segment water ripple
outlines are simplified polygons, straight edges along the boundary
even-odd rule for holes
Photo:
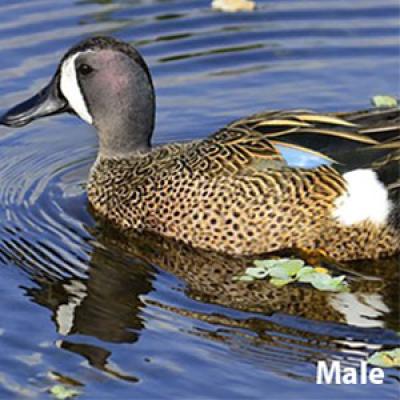
[[[326,390],[313,384],[317,359],[340,360],[347,365],[356,365],[377,349],[398,345],[398,289],[394,284],[398,266],[394,260],[352,267],[360,278],[347,296],[332,296],[296,287],[279,291],[269,288],[267,301],[252,303],[256,290],[241,299],[231,299],[229,288],[221,294],[215,281],[204,287],[195,278],[219,265],[221,270],[243,269],[246,261],[229,259],[140,235],[129,243],[103,229],[88,211],[85,190],[88,172],[96,152],[96,138],[91,129],[69,115],[38,122],[15,132],[0,127],[0,259],[2,275],[0,294],[2,353],[0,359],[0,397],[5,398],[27,386],[41,397],[50,370],[82,382],[89,398],[101,398],[108,389],[117,398],[133,397],[153,398],[161,393],[168,398],[261,398],[267,392],[273,396],[298,394],[301,387],[303,398],[324,397]],[[0,106],[1,110],[30,96],[48,82],[66,48],[92,34],[113,34],[138,46],[150,65],[159,99],[155,143],[203,137],[233,119],[267,108],[315,108],[323,111],[367,107],[370,97],[378,93],[396,94],[399,88],[399,8],[397,0],[351,2],[347,0],[257,1],[259,8],[255,13],[224,14],[210,9],[208,0],[83,0],[13,0],[0,3]],[[334,387],[328,394],[340,399],[391,396],[396,394],[397,371],[390,371],[379,392],[363,387]],[[28,367],[20,360],[40,360]]]

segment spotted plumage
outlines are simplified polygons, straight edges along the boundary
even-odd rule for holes
[[[50,84],[38,95],[16,107],[3,116],[0,122],[10,126],[21,126],[43,116],[65,111],[73,112],[96,128],[99,140],[99,154],[89,176],[88,199],[95,213],[122,230],[151,231],[200,248],[236,255],[257,254],[290,248],[321,249],[339,260],[388,257],[400,251],[399,229],[399,142],[400,110],[396,108],[371,110],[362,112],[320,115],[306,110],[266,112],[235,121],[206,139],[187,143],[151,147],[155,113],[153,84],[148,68],[139,53],[127,44],[111,38],[93,38],[84,41],[67,52]],[[317,156],[326,164],[311,169],[290,164],[285,156],[285,150],[296,150],[313,157]]]
[[[285,135],[332,135],[332,139],[343,139],[370,149],[377,148],[377,141],[358,133],[359,127],[332,116],[319,116],[309,112],[301,114],[304,119],[315,122],[299,123],[298,113],[281,112],[277,113],[266,113],[235,122],[205,140],[191,143],[167,145],[156,148],[149,152],[126,158],[99,158],[91,174],[88,187],[89,200],[97,212],[123,229],[145,229],[183,241],[194,246],[236,255],[268,252],[289,248],[321,248],[337,259],[379,258],[394,254],[399,248],[398,231],[389,224],[379,226],[368,221],[352,226],[343,226],[332,216],[336,199],[346,192],[346,184],[341,174],[329,165],[313,169],[290,168],[273,143],[277,144],[276,138]],[[266,132],[261,129],[267,126],[270,130]]]

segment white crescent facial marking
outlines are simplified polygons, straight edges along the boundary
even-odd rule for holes
[[[75,61],[77,57],[82,53],[78,52],[65,60],[62,65],[61,68],[60,89],[66,99],[68,100],[69,104],[78,115],[82,119],[88,123],[92,125],[92,118],[88,110],[77,79],[76,72]]]
[[[333,215],[343,224],[348,225],[359,223],[363,221],[368,220],[376,224],[383,224],[387,221],[392,205],[388,197],[388,192],[384,185],[380,182],[376,173],[370,169],[357,169],[344,174],[343,175],[347,185],[347,192],[341,196],[336,201],[336,208]]]

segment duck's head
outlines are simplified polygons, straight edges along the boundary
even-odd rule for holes
[[[55,74],[49,84],[36,95],[12,108],[0,118],[0,123],[12,127],[20,127],[40,118],[64,112],[74,113],[88,123],[96,127],[98,133],[101,153],[106,156],[116,156],[138,151],[145,151],[150,148],[150,141],[154,125],[155,109],[155,99],[151,76],[146,64],[138,51],[128,44],[109,37],[93,37],[79,43],[68,51],[62,59]]]

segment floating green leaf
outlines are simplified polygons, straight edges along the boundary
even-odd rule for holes
[[[287,271],[279,266],[271,268],[268,272],[268,275],[272,278],[287,280],[291,278]]]
[[[270,276],[274,276],[272,272],[273,271],[279,271],[280,274],[286,274],[286,275],[291,277],[297,274],[301,269],[304,265],[304,261],[299,259],[291,259],[293,260],[288,260],[284,263],[279,263],[270,270]]]
[[[65,385],[57,384],[50,389],[50,393],[58,400],[66,400],[76,396],[80,394],[81,393],[77,390],[66,386]]]
[[[289,283],[293,282],[294,280],[289,278],[289,279],[271,278],[270,282],[275,286],[280,287],[287,285]]]
[[[282,287],[292,282],[296,282],[309,283],[318,290],[339,292],[348,290],[347,284],[345,281],[345,276],[332,277],[327,269],[320,267],[305,266],[304,260],[298,259],[291,259],[286,258],[280,259],[258,260],[254,262],[255,267],[251,267],[247,268],[244,275],[232,278],[237,281],[251,282],[255,280],[260,280],[269,277],[270,283],[278,287]]]
[[[377,95],[373,97],[372,97],[371,101],[374,106],[379,108],[383,108],[388,107],[388,108],[392,107],[396,107],[399,103],[397,99],[395,97],[387,95]]]
[[[398,348],[388,351],[380,351],[373,354],[368,358],[367,362],[372,365],[385,368],[396,367],[400,367],[400,348]]]
[[[255,265],[260,268],[267,269],[267,270],[278,265],[287,263],[287,262],[292,260],[288,258],[282,258],[280,259],[276,259],[258,260],[254,261],[254,265]]]
[[[268,274],[268,270],[261,267],[250,267],[246,269],[246,275],[252,277],[256,279],[261,279],[265,278]]]
[[[345,277],[344,275],[337,277],[331,277],[330,275],[319,273],[315,273],[311,281],[311,285],[317,289],[323,291],[328,291],[339,292],[347,290],[347,286],[344,282]]]
[[[315,273],[315,269],[314,268],[309,266],[305,266],[301,270],[300,269],[296,275],[296,279],[300,282],[309,283],[311,282]]]

